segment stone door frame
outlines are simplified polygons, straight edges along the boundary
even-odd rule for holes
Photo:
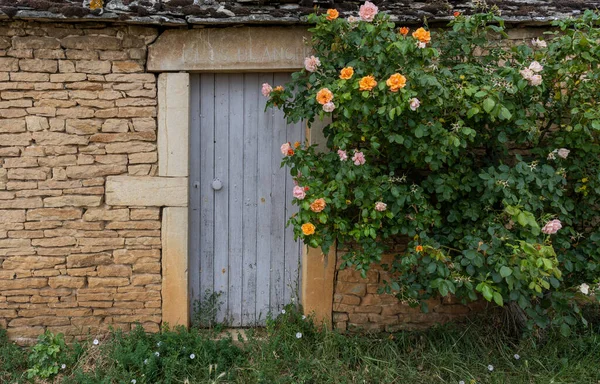
[[[304,58],[309,52],[303,41],[309,36],[305,27],[231,27],[165,31],[149,48],[147,65],[149,72],[158,72],[158,176],[150,177],[116,176],[107,178],[106,199],[108,205],[153,206],[163,207],[162,222],[162,321],[172,326],[179,325],[189,326],[190,321],[188,281],[188,211],[189,189],[190,72],[261,72],[294,71],[302,68]],[[334,247],[326,256],[320,250],[304,247],[302,258],[302,303],[307,314],[313,313],[318,321],[331,325],[332,319],[333,293],[336,260]],[[307,128],[306,138],[311,142],[322,142],[322,134],[314,129],[310,132]]]

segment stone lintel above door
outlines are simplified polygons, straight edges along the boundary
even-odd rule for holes
[[[305,27],[272,27],[207,28],[186,30],[168,30],[161,34],[155,43],[149,47],[148,60],[148,70],[156,72],[175,71],[198,72],[265,72],[292,71],[303,67],[304,58],[310,54],[310,49],[304,42],[310,35]]]

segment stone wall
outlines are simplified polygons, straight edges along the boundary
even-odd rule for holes
[[[369,332],[395,332],[401,330],[413,330],[424,329],[436,324],[443,324],[450,321],[459,321],[474,313],[481,312],[487,307],[487,302],[479,301],[464,305],[452,297],[442,298],[433,298],[428,301],[429,313],[423,313],[419,307],[412,308],[408,303],[401,303],[394,295],[377,293],[390,279],[389,273],[383,269],[382,265],[391,265],[394,255],[385,255],[382,259],[381,264],[375,264],[371,266],[366,278],[362,278],[361,274],[351,268],[340,269],[343,255],[347,251],[339,250],[337,254],[337,263],[335,277],[333,313],[333,323],[335,328],[342,331]],[[402,252],[402,243],[395,251]]]
[[[135,322],[140,322],[147,330],[157,331],[161,320],[161,232],[160,209],[128,206],[107,206],[104,201],[106,177],[110,175],[155,175],[157,170],[156,129],[156,75],[145,73],[147,47],[157,36],[157,29],[134,26],[109,26],[102,24],[49,24],[29,22],[0,23],[0,327],[7,328],[10,336],[25,342],[47,329],[75,337],[105,330],[110,326],[127,330]]]

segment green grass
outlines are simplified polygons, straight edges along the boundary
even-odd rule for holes
[[[130,383],[135,379],[137,384],[148,383],[296,383],[457,383],[461,381],[483,383],[600,383],[600,322],[593,322],[590,327],[580,329],[567,339],[552,331],[541,337],[513,337],[504,332],[498,318],[486,317],[475,319],[470,323],[438,327],[422,332],[404,332],[376,337],[352,336],[316,329],[310,320],[303,320],[300,314],[289,307],[286,314],[268,322],[266,329],[249,332],[248,340],[242,343],[228,338],[215,341],[213,333],[195,330],[165,330],[159,334],[147,334],[140,328],[126,335],[115,331],[96,346],[91,343],[68,349],[57,360],[73,362],[53,381],[57,383]],[[0,333],[0,383],[27,382],[23,373],[27,368],[26,351],[14,346]],[[493,365],[494,371],[488,371],[488,365]],[[298,332],[303,333],[301,338],[295,337]]]

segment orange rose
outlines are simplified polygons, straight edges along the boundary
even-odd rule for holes
[[[392,92],[396,92],[400,89],[405,87],[406,83],[406,77],[400,74],[396,73],[392,75],[391,75],[389,79],[386,82],[387,86],[390,87],[390,91]]]
[[[413,37],[421,42],[425,43],[429,43],[431,39],[430,34],[430,32],[421,27],[416,30],[412,35]]]
[[[274,88],[273,91],[278,92],[282,92],[284,89],[284,87],[282,86],[278,86]]]
[[[346,67],[342,69],[340,73],[340,79],[348,80],[348,79],[352,78],[352,77],[354,73],[353,67]]]
[[[456,11],[453,13],[454,18],[455,17],[459,17],[460,16],[460,12]]]
[[[423,246],[419,245],[418,244],[415,248],[416,252],[422,252],[423,250]]]
[[[326,205],[326,203],[324,199],[322,198],[320,198],[315,200],[310,204],[310,208],[313,212],[317,213],[323,211]]]
[[[403,34],[401,35],[405,36],[409,33],[410,29],[407,27],[401,27],[399,30],[400,34]]]
[[[372,90],[376,85],[377,87],[377,82],[373,76],[364,76],[359,82],[359,89],[362,91],[368,91]]]
[[[301,226],[302,231],[304,235],[311,235],[315,233],[315,226],[311,223],[306,223]]]
[[[316,98],[319,104],[323,105],[329,103],[333,98],[333,93],[327,88],[323,88],[317,93]]]
[[[327,12],[327,20],[332,21],[338,18],[339,14],[339,12],[335,9],[328,9]]]
[[[294,144],[294,148],[298,149],[296,148],[300,147],[301,143],[298,141],[297,140]]]

